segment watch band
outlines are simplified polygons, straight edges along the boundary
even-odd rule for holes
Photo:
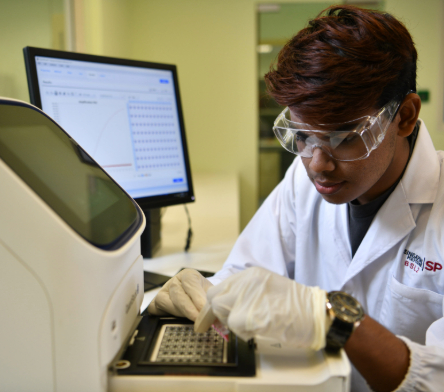
[[[346,342],[350,336],[354,329],[354,325],[350,323],[345,322],[336,317],[335,317],[331,325],[326,337],[326,345],[325,349],[330,352],[338,352],[342,348],[343,348]]]

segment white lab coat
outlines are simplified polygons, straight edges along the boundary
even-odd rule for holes
[[[391,331],[405,340],[411,351],[411,365],[408,374],[399,391],[424,390],[436,391],[444,389],[444,320],[443,316],[444,270],[444,152],[436,152],[426,127],[422,122],[413,153],[403,178],[376,215],[358,250],[352,259],[349,237],[347,205],[332,205],[324,200],[309,180],[300,158],[295,159],[284,179],[266,200],[240,236],[224,266],[211,280],[214,284],[234,273],[251,266],[261,266],[307,285],[318,286],[327,291],[336,290],[347,291],[360,301],[367,313]],[[369,389],[360,375],[354,370],[352,378],[352,391],[364,391]]]

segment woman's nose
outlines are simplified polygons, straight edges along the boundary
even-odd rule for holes
[[[312,171],[319,173],[327,171],[333,171],[335,168],[335,164],[334,159],[330,157],[330,155],[325,152],[321,147],[315,147],[313,151],[313,155],[310,161],[309,166]]]

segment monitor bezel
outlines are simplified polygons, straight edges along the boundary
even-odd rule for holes
[[[36,57],[46,57],[59,59],[74,60],[97,63],[137,67],[139,68],[167,70],[172,72],[177,105],[177,112],[181,135],[187,180],[188,187],[188,191],[184,192],[152,196],[134,198],[142,209],[146,210],[180,204],[194,202],[195,200],[185,129],[178,79],[177,69],[176,65],[104,56],[32,47],[27,46],[23,49],[30,101],[34,105],[43,111],[40,95],[40,90],[38,80],[36,62]]]

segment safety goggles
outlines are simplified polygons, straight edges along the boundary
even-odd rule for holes
[[[291,121],[289,107],[285,108],[274,122],[273,131],[284,148],[292,153],[308,158],[312,158],[315,148],[319,148],[326,152],[332,158],[339,161],[351,161],[364,159],[368,157],[373,150],[377,148],[384,138],[388,128],[394,117],[402,101],[400,99],[391,101],[379,110],[375,115],[361,117],[354,120],[338,124],[319,124],[317,128],[324,128],[324,130],[320,130],[308,124]]]

